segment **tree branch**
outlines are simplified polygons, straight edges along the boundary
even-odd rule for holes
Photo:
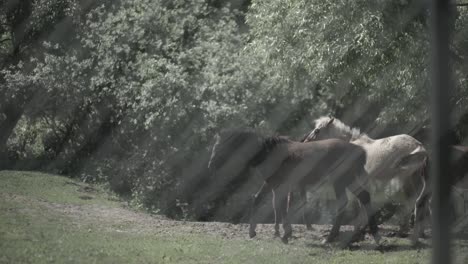
[[[468,6],[468,3],[456,3],[455,6],[461,6],[459,7]]]
[[[12,41],[12,39],[11,38],[8,38],[0,40],[0,44],[7,41]]]

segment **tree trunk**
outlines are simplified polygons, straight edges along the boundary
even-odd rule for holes
[[[13,103],[9,103],[1,108],[0,114],[4,116],[3,120],[0,123],[0,170],[9,168],[11,164],[8,159],[8,155],[7,142],[9,138],[21,117],[23,113],[23,108]]]

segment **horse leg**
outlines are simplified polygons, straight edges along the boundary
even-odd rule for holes
[[[410,229],[410,223],[411,213],[408,214],[407,206],[405,205],[400,205],[401,208],[398,209],[396,213],[398,220],[398,224],[399,228],[396,234],[397,237],[403,238],[407,237]]]
[[[432,212],[430,206],[430,192],[427,179],[427,169],[426,164],[422,171],[421,175],[422,183],[422,188],[420,193],[416,201],[414,211],[414,224],[413,233],[411,237],[411,243],[413,246],[418,244],[419,240],[419,237],[423,237],[424,235],[423,221],[425,216],[426,211],[429,211],[429,214],[432,215]]]
[[[414,212],[414,224],[413,233],[411,237],[411,241],[412,245],[417,245],[420,237],[424,237],[424,230],[423,225],[425,214],[428,208],[430,211],[430,205],[429,207],[430,201],[429,195],[428,193],[421,193],[421,194],[416,201]],[[429,211],[431,215],[432,212]],[[424,188],[423,191],[424,192]]]
[[[274,235],[275,237],[279,237],[280,236],[279,225],[280,219],[279,214],[277,211],[280,206],[278,201],[277,196],[273,188],[272,190],[272,203],[274,215],[274,223],[275,221],[274,227],[275,231]]]
[[[403,193],[406,201],[414,202],[413,206],[406,203],[401,205],[401,209],[397,211],[398,215],[399,223],[399,230],[396,234],[400,237],[407,237],[410,229],[412,215],[414,214],[414,220],[415,220],[416,204],[419,197],[415,199],[415,194],[417,194],[419,188],[421,188],[421,180],[423,188],[424,189],[425,182],[424,177],[422,177],[425,170],[424,167],[412,174],[404,181],[403,188]],[[413,226],[414,228],[414,224],[416,221],[414,221]],[[420,191],[424,193],[424,190]]]
[[[286,244],[288,243],[288,239],[292,236],[292,227],[290,223],[289,215],[292,197],[292,193],[290,190],[285,197],[283,196],[285,198],[281,198],[281,206],[280,206],[282,221],[284,234],[282,238],[282,242]]]
[[[264,182],[259,190],[253,197],[250,210],[250,221],[249,234],[250,238],[252,238],[256,236],[256,231],[255,231],[258,220],[259,216],[260,217],[257,211],[258,210],[258,206],[268,191],[271,188],[267,182]]]
[[[342,222],[346,206],[348,202],[348,200],[345,189],[344,187],[335,183],[334,186],[335,194],[337,198],[336,214],[332,227],[329,234],[325,240],[324,243],[329,243],[335,241],[339,234],[339,232]]]
[[[357,215],[358,220],[355,222],[354,227],[354,234],[352,240],[351,238],[351,242],[356,242],[361,241],[365,239],[365,230],[367,226],[367,220],[363,221],[362,220],[362,213],[360,213],[365,211],[366,210],[362,207],[364,206],[358,199],[356,203],[358,204],[358,211],[359,213]],[[353,206],[352,208],[354,209],[355,207]],[[358,197],[357,194],[356,197]],[[367,218],[367,213],[366,216]]]
[[[374,239],[377,244],[379,244],[381,238],[379,234],[378,233],[378,227],[375,213],[372,207],[371,199],[370,194],[366,189],[360,188],[360,189],[356,196],[364,209],[365,213],[367,217],[367,221],[368,227],[369,225],[370,232]],[[357,235],[360,236],[365,233],[365,228],[367,225],[364,225],[364,228],[361,229]]]
[[[312,230],[312,227],[310,221],[309,214],[307,208],[307,193],[305,189],[306,188],[301,188],[300,193],[300,195],[302,202],[303,221],[306,226],[307,230]]]

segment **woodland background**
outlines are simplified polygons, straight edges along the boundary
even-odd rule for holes
[[[426,144],[430,121],[428,98],[430,83],[429,69],[430,49],[429,23],[431,15],[424,1],[357,0],[353,1],[275,0],[0,0],[0,169],[35,170],[67,175],[84,181],[105,184],[138,207],[180,219],[239,221],[245,217],[246,194],[258,188],[260,179],[253,179],[245,173],[234,179],[221,179],[215,187],[206,166],[214,136],[220,129],[231,127],[252,127],[270,134],[286,135],[297,139],[312,128],[312,121],[320,116],[331,114],[376,138],[399,133],[411,134]],[[451,97],[453,143],[463,143],[468,133],[468,7],[454,5],[451,57],[455,89]]]

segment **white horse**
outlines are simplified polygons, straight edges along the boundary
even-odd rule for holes
[[[419,141],[409,135],[403,134],[393,136],[380,139],[373,139],[356,128],[351,128],[338,119],[331,117],[322,117],[314,120],[315,128],[304,138],[304,142],[333,138],[338,138],[355,144],[363,147],[367,155],[367,160],[365,165],[365,169],[369,176],[370,184],[369,186],[372,197],[376,203],[385,203],[391,201],[397,202],[404,207],[396,212],[400,217],[400,229],[398,233],[401,235],[406,234],[409,229],[409,221],[412,211],[416,210],[415,205],[422,188],[425,184],[422,174],[428,155],[427,151]]]

